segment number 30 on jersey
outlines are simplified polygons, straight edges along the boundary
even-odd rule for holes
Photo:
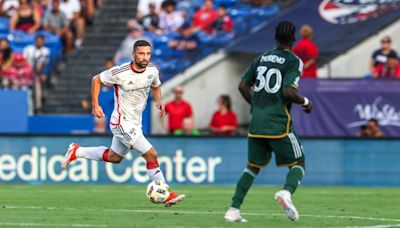
[[[278,92],[281,87],[282,83],[282,75],[279,69],[273,68],[269,69],[265,66],[258,66],[257,69],[257,78],[255,78],[259,81],[254,88],[255,93],[256,92],[260,92],[263,88],[267,93],[273,94]],[[270,81],[272,76],[275,76],[276,78],[275,84],[271,87],[270,85]]]

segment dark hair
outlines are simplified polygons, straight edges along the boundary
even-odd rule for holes
[[[377,126],[378,124],[379,123],[377,119],[373,118],[372,118],[368,120],[368,122],[372,122],[376,124]]]
[[[151,45],[148,41],[144,40],[139,40],[135,42],[134,45],[133,50],[135,51],[137,47],[148,46],[152,47],[151,46]]]
[[[296,28],[294,24],[292,22],[288,21],[280,21],[276,27],[275,38],[279,45],[287,45],[292,46],[295,40],[295,36]]]
[[[39,39],[40,38],[44,40],[45,40],[45,36],[41,34],[39,34],[35,36],[35,40]]]
[[[361,125],[360,129],[363,130],[369,129],[368,128],[368,126],[366,125]]]
[[[228,110],[231,111],[231,100],[229,95],[221,95],[220,98],[221,99],[223,104],[226,106],[227,106]]]

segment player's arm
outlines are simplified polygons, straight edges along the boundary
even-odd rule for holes
[[[91,91],[92,109],[92,114],[97,117],[100,118],[104,117],[105,115],[103,111],[101,106],[99,105],[98,98],[99,96],[102,83],[99,75],[95,75],[92,80]]]
[[[239,91],[245,100],[250,104],[251,104],[252,96],[252,88],[255,83],[256,79],[256,68],[260,60],[260,56],[256,58],[255,58],[252,63],[244,73],[242,76],[241,80],[238,87]]]
[[[239,84],[239,91],[245,100],[250,104],[251,104],[252,96],[252,85],[247,82],[242,80]]]
[[[160,117],[164,117],[165,115],[165,108],[162,103],[161,96],[161,87],[157,86],[159,87],[151,87],[151,92],[156,103],[157,108],[159,109],[159,113]]]
[[[300,75],[303,69],[303,65],[301,60],[299,58],[290,65],[289,66],[287,70],[288,74],[285,77],[283,83],[283,94],[285,98],[294,103],[299,104],[303,106],[306,113],[310,113],[312,110],[312,102],[307,98],[299,94],[298,89],[300,77]]]

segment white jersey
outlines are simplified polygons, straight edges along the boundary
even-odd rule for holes
[[[132,69],[130,61],[129,62],[102,72],[100,75],[100,79],[104,85],[110,84],[114,85],[114,109],[110,121],[111,125],[129,125],[136,128],[141,128],[142,124],[142,114],[146,106],[149,91],[151,87],[159,87],[161,83],[158,70],[153,63],[149,63],[145,71],[141,73],[136,72]]]

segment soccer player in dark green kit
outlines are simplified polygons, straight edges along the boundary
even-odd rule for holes
[[[245,72],[239,85],[239,90],[244,98],[251,106],[251,117],[248,138],[248,163],[237,184],[235,193],[233,197],[231,206],[224,216],[225,220],[231,222],[247,222],[240,214],[240,207],[259,170],[270,162],[272,150],[275,154],[277,165],[290,167],[286,178],[286,182],[282,189],[275,194],[275,198],[282,207],[290,220],[295,221],[299,219],[299,215],[292,202],[291,197],[303,178],[305,162],[303,148],[294,131],[290,111],[293,103],[302,105],[306,113],[310,113],[312,109],[312,102],[298,93],[299,81],[303,66],[302,61],[290,51],[295,40],[295,25],[288,21],[281,21],[276,27],[275,38],[277,43],[277,47],[263,54],[255,59],[252,64]]]

